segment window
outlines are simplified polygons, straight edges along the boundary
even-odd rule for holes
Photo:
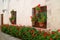
[[[46,27],[47,23],[47,6],[41,6],[40,9],[42,11],[37,11],[35,6],[35,8],[32,8],[32,17],[36,16],[35,17],[35,20],[34,18],[35,21],[32,21],[32,25],[33,27],[46,28],[47,26]]]

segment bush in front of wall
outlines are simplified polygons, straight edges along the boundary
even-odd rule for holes
[[[42,31],[41,30],[36,30],[35,28],[31,28],[26,26],[22,26],[22,28],[20,28],[19,27],[17,28],[17,26],[13,26],[13,25],[4,25],[2,26],[2,32],[9,34],[15,37],[17,37],[23,40],[60,40],[60,30],[52,31],[50,32],[50,31],[44,31],[44,30]],[[19,29],[18,28],[19,28]]]
[[[23,28],[19,31],[19,35],[22,39],[23,40],[32,40],[33,36],[34,36],[34,32],[37,31],[35,28],[25,27],[21,27]]]
[[[11,35],[15,37],[18,37],[18,31],[17,26],[9,25],[10,26],[6,25],[2,25],[2,30],[1,28],[2,32],[3,32]]]
[[[2,31],[5,33],[9,34],[10,33],[9,26],[10,25],[2,25]]]
[[[18,37],[18,30],[16,26],[14,26],[10,25],[9,27],[10,33],[12,36],[17,37]]]

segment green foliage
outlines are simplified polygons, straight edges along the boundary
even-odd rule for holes
[[[32,32],[31,34],[32,30],[35,31],[37,29],[27,27],[23,27],[19,32],[19,36],[22,37],[23,40],[32,40]]]
[[[2,26],[2,30],[4,33],[7,28],[4,26]]]
[[[34,20],[34,23],[37,19],[34,15],[32,18],[32,23]]]
[[[13,15],[10,19],[10,21],[15,20],[15,17]]]
[[[32,22],[36,22],[36,21],[40,23],[40,22],[44,22],[43,23],[47,21],[47,12],[43,12],[40,8],[40,6],[37,6],[36,8],[37,12],[35,16],[32,16]]]
[[[2,31],[5,33],[9,34],[10,31],[9,30],[4,24],[2,27]]]
[[[37,9],[39,12],[40,8],[41,7],[36,7],[36,11]]]
[[[18,30],[17,27],[18,26],[13,26],[11,25],[7,27],[8,26],[3,25],[2,28],[2,32],[9,34],[15,37],[21,38],[23,40],[51,40],[49,39],[54,40],[60,40],[60,32],[58,31],[53,31],[49,32],[43,31],[39,31],[34,28],[32,28],[24,26]]]
[[[43,23],[47,21],[47,16],[46,12],[39,12],[41,13],[37,13],[36,16],[32,16],[32,22],[36,21],[40,22],[44,22]]]
[[[11,35],[17,37],[19,36],[17,35],[18,33],[18,28],[17,30],[16,26],[9,26],[10,32]]]
[[[47,18],[46,12],[42,12],[38,14],[37,17],[38,22],[46,22]]]

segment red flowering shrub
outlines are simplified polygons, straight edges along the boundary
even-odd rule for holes
[[[49,32],[51,31],[47,31],[43,30],[44,31],[36,30],[35,28],[23,26],[21,28],[19,25],[19,27],[15,25],[16,26],[12,25],[2,25],[2,30],[3,32],[11,35],[22,39],[23,40],[60,40],[60,31],[59,33],[60,30],[54,31]]]

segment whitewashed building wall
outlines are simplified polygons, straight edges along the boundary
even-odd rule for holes
[[[41,6],[45,5],[45,1],[43,0],[42,1],[38,0],[11,0],[10,3],[9,7],[10,11],[13,9],[16,11],[17,11],[17,24],[20,25],[20,24],[23,25],[27,25],[25,26],[30,25],[31,26],[32,25],[30,16],[32,16],[32,8],[36,6],[41,3]]]
[[[10,12],[13,8],[16,12],[17,10],[17,20],[16,18],[17,22],[17,25],[21,25],[19,24],[24,25],[30,25],[31,27],[32,23],[31,25],[31,20],[30,16],[32,15],[32,8],[39,4],[41,4],[41,6],[47,5],[47,29],[50,29],[55,30],[60,28],[60,0],[10,0],[9,6],[7,6],[8,4],[8,0],[7,1],[5,4],[6,4],[4,8],[6,8],[7,9],[5,13],[4,14],[4,24],[10,24],[9,20],[10,14]]]
[[[50,0],[48,1],[47,2],[47,18],[48,16],[47,21],[47,28],[49,28],[53,30],[55,30],[60,29],[60,0]]]

